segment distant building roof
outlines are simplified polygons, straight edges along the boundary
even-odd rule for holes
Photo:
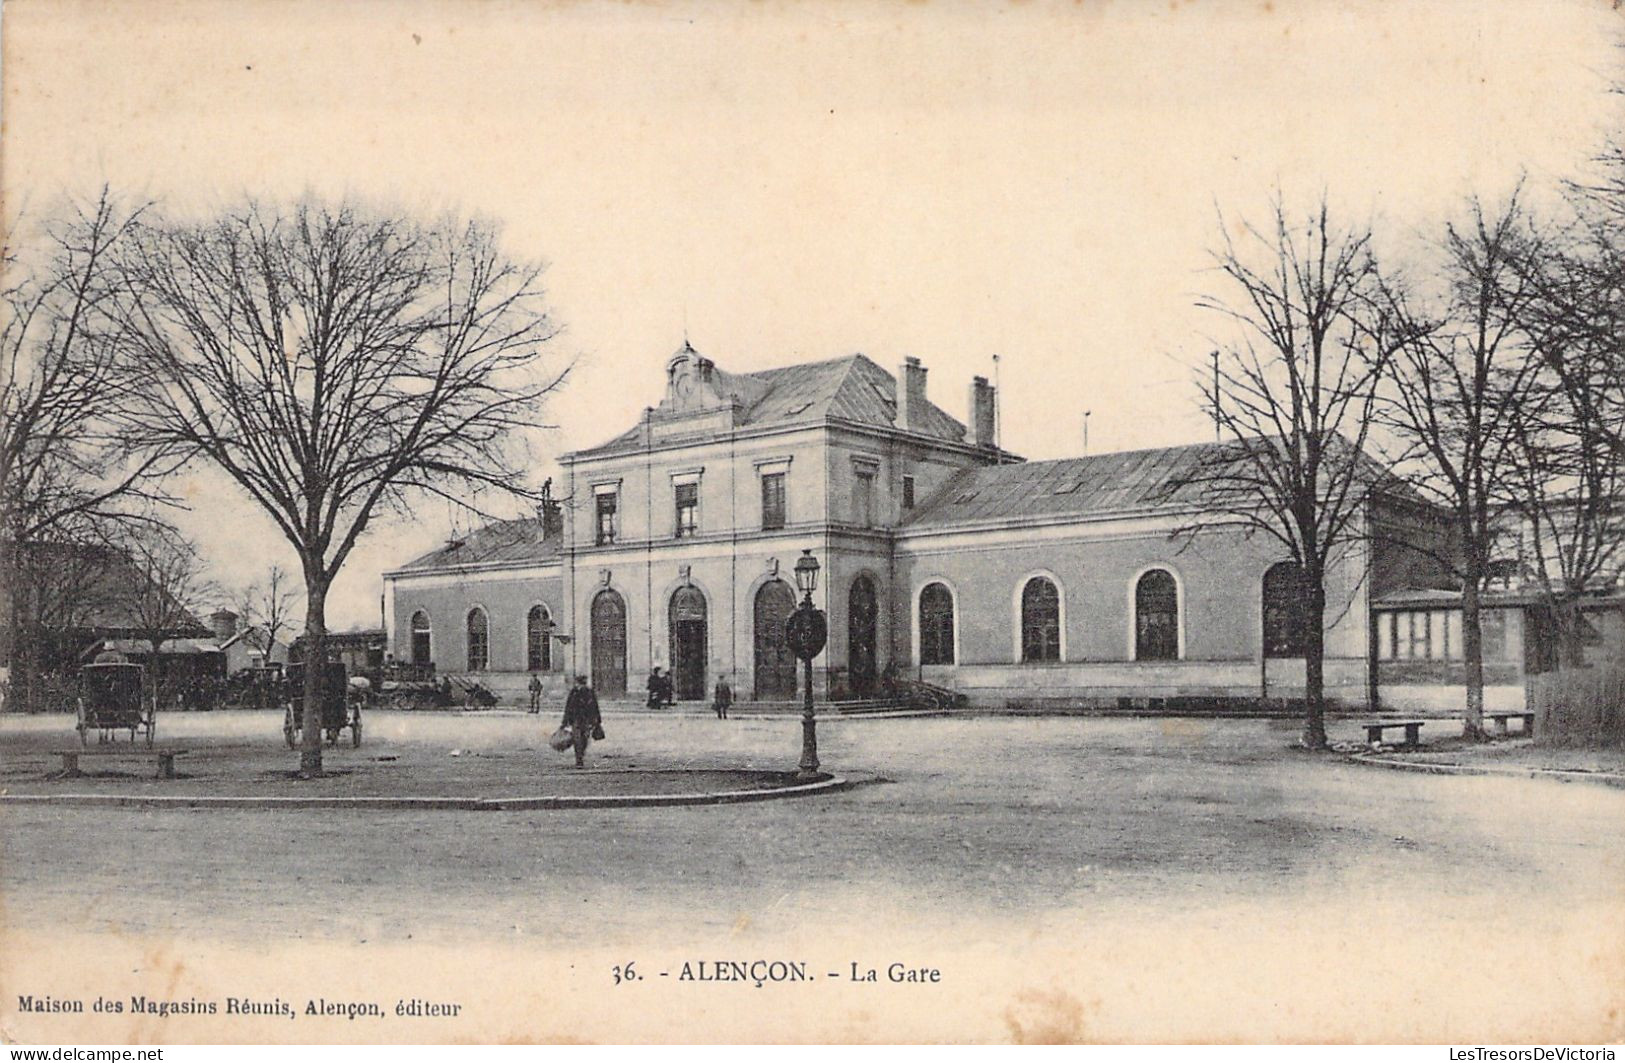
[[[159,648],[159,656],[195,656],[222,652],[219,644],[211,640],[195,638],[181,637],[168,639],[162,642]],[[81,656],[88,658],[98,653],[110,650],[129,656],[146,656],[152,653],[152,642],[142,638],[106,638],[93,643]]]
[[[892,374],[860,352],[838,358],[737,375],[715,368],[711,370],[716,389],[739,404],[737,427],[820,423],[830,418],[875,427],[896,428],[896,381]],[[963,442],[967,433],[964,425],[927,400],[916,414],[912,431],[949,442]],[[603,444],[577,452],[577,456],[589,456],[642,446],[641,424]]]
[[[398,571],[442,569],[461,566],[509,563],[532,563],[556,560],[560,551],[560,537],[544,538],[542,520],[536,516],[496,522],[471,531],[409,562]]]

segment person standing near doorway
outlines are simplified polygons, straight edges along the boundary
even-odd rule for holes
[[[713,708],[719,719],[727,719],[729,709],[733,701],[733,693],[725,675],[719,677],[714,692]]]
[[[529,714],[538,714],[540,705],[543,686],[538,675],[533,674],[528,685],[529,697]]]

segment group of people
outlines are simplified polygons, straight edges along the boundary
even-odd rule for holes
[[[577,675],[566,699],[562,726],[570,728],[576,767],[583,767],[585,754],[591,739],[603,739],[602,716],[598,700],[585,675]],[[674,704],[670,677],[662,674],[662,669],[657,666],[650,675],[648,707],[653,708]],[[712,707],[719,719],[727,719],[729,710],[735,699],[726,676],[721,676],[715,686]],[[539,676],[532,675],[529,685],[529,712],[536,715],[540,712],[543,687]]]
[[[652,670],[647,684],[648,694],[646,706],[652,710],[674,705],[674,687],[670,675],[663,673],[662,667],[657,665]],[[725,674],[719,678],[714,689],[712,707],[719,719],[726,719],[734,700],[733,692]]]

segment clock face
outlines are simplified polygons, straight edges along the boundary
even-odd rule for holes
[[[696,382],[694,368],[691,362],[685,359],[673,365],[671,382],[673,398],[680,400],[689,398],[694,393]]]

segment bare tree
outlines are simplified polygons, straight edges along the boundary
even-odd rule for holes
[[[155,486],[168,466],[168,454],[161,446],[134,460],[121,440],[120,412],[128,393],[126,380],[102,327],[100,313],[119,283],[113,251],[139,215],[119,211],[107,190],[89,207],[71,206],[39,227],[13,225],[3,253],[4,285],[0,295],[0,578],[16,591],[10,597],[8,660],[13,664],[15,685],[26,707],[31,704],[41,609],[51,608],[21,591],[29,586],[21,568],[37,543],[75,543],[83,538],[79,525],[131,517],[131,503],[158,499]]]
[[[257,582],[244,589],[239,598],[239,610],[244,626],[251,631],[247,637],[262,640],[259,648],[266,654],[266,664],[282,633],[290,630],[299,607],[299,593],[289,573],[279,565],[272,564],[263,582]]]
[[[1599,180],[1570,186],[1570,215],[1562,224],[1550,224],[1522,258],[1519,280],[1531,294],[1520,316],[1539,367],[1531,395],[1514,409],[1514,476],[1506,500],[1521,518],[1527,566],[1555,624],[1561,663],[1572,666],[1582,662],[1585,627],[1580,604],[1584,595],[1616,580],[1625,552],[1625,316],[1625,243],[1618,234],[1625,217],[1625,156],[1616,149],[1605,155]]]
[[[1213,257],[1229,293],[1203,299],[1199,305],[1225,315],[1238,329],[1238,339],[1225,349],[1213,377],[1201,376],[1206,401],[1224,442],[1170,488],[1200,497],[1204,512],[1185,531],[1238,528],[1266,534],[1281,544],[1300,575],[1307,706],[1302,742],[1308,749],[1326,749],[1324,675],[1328,567],[1364,533],[1360,519],[1368,498],[1384,478],[1362,452],[1392,340],[1372,306],[1378,278],[1368,231],[1336,228],[1324,198],[1308,219],[1293,219],[1278,195],[1266,226],[1243,225],[1239,242],[1221,214],[1222,242]]]
[[[150,646],[147,669],[154,705],[160,703],[165,670],[162,663],[162,647],[178,638],[201,634],[196,613],[214,590],[203,576],[204,565],[194,545],[169,528],[145,527],[129,537],[123,549],[128,575],[119,591],[120,603],[138,637]]]
[[[1397,349],[1391,361],[1381,419],[1403,444],[1399,469],[1414,489],[1450,513],[1455,531],[1450,549],[1433,551],[1435,560],[1450,571],[1462,591],[1462,647],[1466,692],[1465,735],[1483,739],[1484,679],[1481,603],[1498,543],[1504,541],[1506,492],[1518,455],[1518,436],[1514,429],[1519,408],[1529,401],[1536,366],[1521,328],[1534,293],[1522,266],[1530,248],[1521,207],[1515,194],[1505,208],[1491,215],[1475,200],[1465,225],[1448,224],[1439,249],[1442,289],[1422,307],[1415,293],[1396,283],[1385,285],[1385,306],[1396,324]]]
[[[466,505],[483,490],[528,495],[525,443],[565,370],[548,370],[538,356],[556,331],[542,308],[541,267],[505,258],[491,226],[445,219],[427,223],[372,214],[355,205],[306,201],[284,208],[252,202],[206,221],[154,220],[138,227],[122,262],[133,293],[121,309],[126,353],[145,376],[144,440],[155,446],[179,446],[218,465],[272,518],[299,556],[305,588],[307,660],[325,660],[327,593],[357,541],[382,508],[404,510],[426,492]],[[322,773],[321,727],[306,726],[300,774]],[[305,668],[305,711],[319,711],[322,668]]]

